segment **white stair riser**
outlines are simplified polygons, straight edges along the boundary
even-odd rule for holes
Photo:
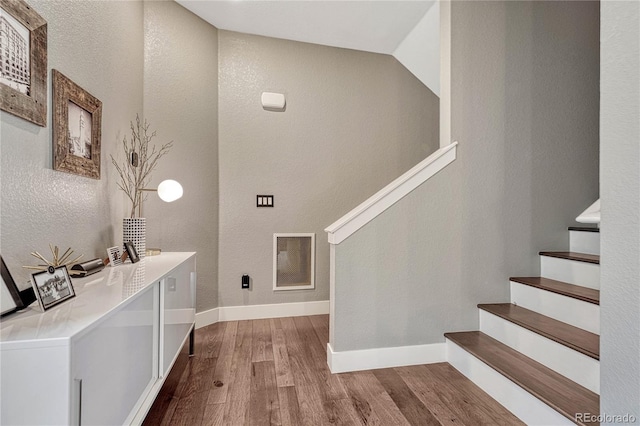
[[[574,423],[534,396],[483,362],[448,339],[446,339],[448,362],[521,420],[529,425],[573,425]]]
[[[541,274],[543,277],[565,282],[590,288],[596,289],[600,289],[600,270],[599,265],[590,263],[570,260],[545,256],[540,256],[541,260]]]
[[[600,236],[599,232],[573,231],[569,231],[570,235],[570,251],[574,252],[583,253],[593,254],[598,255],[600,254]]]
[[[585,355],[556,342],[501,318],[480,309],[480,331],[542,364],[575,382],[592,391],[599,394],[599,375],[600,370],[599,361]]]
[[[534,287],[511,281],[511,302],[519,306],[596,334],[600,333],[600,309],[599,305],[594,304]]]

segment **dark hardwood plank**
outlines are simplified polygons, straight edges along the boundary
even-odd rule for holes
[[[598,255],[589,254],[573,252],[554,252],[546,251],[538,253],[542,256],[552,257],[582,262],[595,264],[599,264],[600,256]]]
[[[326,315],[317,315],[313,316],[308,317],[321,344],[325,350],[329,340],[329,317]]]
[[[297,426],[303,424],[303,421],[300,412],[296,390],[294,386],[289,386],[285,387],[278,387],[277,391],[278,391],[279,400],[281,416],[281,421],[283,426]]]
[[[510,280],[519,283],[555,293],[590,303],[599,305],[600,294],[599,290],[589,288],[551,279],[542,277],[511,277]]]
[[[595,334],[540,314],[536,312],[511,304],[506,303],[502,304],[481,304],[477,307],[541,335],[584,354],[595,359],[599,359],[599,336]]]
[[[252,362],[251,381],[251,391],[249,417],[249,425],[281,425],[280,414],[279,399],[276,382],[274,361]]]
[[[394,369],[381,369],[379,370],[374,370],[373,373],[400,410],[409,423],[413,425],[432,425],[437,426],[441,424],[408,387]]]
[[[270,319],[270,325],[272,341],[272,347],[276,373],[276,378],[278,387],[287,387],[295,385],[289,361],[289,357],[286,343],[285,334],[281,326],[279,319]]]
[[[576,413],[599,413],[599,396],[541,364],[527,357],[492,338],[480,332],[461,332],[459,333],[446,333],[445,336],[509,379],[549,405],[572,421]]]
[[[349,399],[341,399],[339,400],[329,400],[324,402],[324,409],[327,414],[328,424],[333,425],[356,426],[364,425],[359,419]]]
[[[238,324],[228,386],[227,399],[225,406],[224,419],[225,424],[234,425],[242,425],[248,420],[249,404],[251,384],[251,369],[252,329],[252,321],[239,321]]]
[[[350,398],[352,404],[362,424],[369,425],[373,424],[386,425],[410,425],[398,407],[375,376],[372,371],[360,371],[362,372],[346,373],[340,374],[340,379],[344,385]]]
[[[202,332],[195,333],[195,355],[204,358],[218,358],[224,335],[225,330],[226,328],[225,323],[217,323],[205,328]]]
[[[571,231],[592,232],[594,232],[599,233],[600,229],[597,227],[587,227],[578,226],[574,227],[568,227],[568,230]]]
[[[225,323],[225,327],[222,344],[216,364],[213,376],[214,385],[211,389],[209,393],[207,404],[216,404],[225,403],[227,399],[228,385],[230,378],[232,362],[235,346],[238,323],[234,321]],[[216,383],[222,386],[215,386]]]
[[[208,404],[206,406],[202,422],[202,426],[224,426],[224,404]]]
[[[274,357],[272,346],[272,338],[269,319],[253,320],[253,333],[252,362],[269,361],[273,361]]]

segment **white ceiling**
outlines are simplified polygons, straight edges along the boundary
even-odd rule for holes
[[[398,0],[394,1],[360,0],[354,1],[332,0],[226,0],[222,1],[206,0],[175,0],[180,4],[216,27],[221,29],[278,38],[379,53],[392,54],[430,8],[435,0]]]

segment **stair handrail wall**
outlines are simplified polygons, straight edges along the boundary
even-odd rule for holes
[[[386,210],[456,159],[457,141],[439,149],[362,203],[325,229],[328,234],[328,242],[335,245],[339,244]]]

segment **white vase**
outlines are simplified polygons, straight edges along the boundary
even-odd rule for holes
[[[130,241],[133,243],[140,258],[144,258],[146,250],[146,218],[123,218],[123,243]]]

